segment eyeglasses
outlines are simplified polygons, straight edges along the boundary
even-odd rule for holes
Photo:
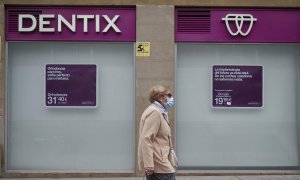
[[[164,94],[170,98],[172,97],[172,94],[170,93],[166,94]]]

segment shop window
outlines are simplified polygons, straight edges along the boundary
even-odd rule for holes
[[[112,43],[44,42],[8,42],[7,97],[7,146],[6,153],[8,170],[65,171],[112,172],[134,172],[134,166],[134,59],[132,43]],[[46,107],[45,102],[45,84],[46,64],[93,64],[97,66],[97,106],[88,108],[78,107]]]
[[[299,167],[299,74],[299,62],[300,58],[299,53],[300,48],[299,44],[225,44],[177,43],[176,108],[177,150],[180,162],[181,169],[250,168],[294,168]],[[216,108],[212,106],[212,69],[214,65],[237,65],[239,66],[256,65],[263,67],[263,107],[255,107],[233,108],[229,107],[221,108]]]

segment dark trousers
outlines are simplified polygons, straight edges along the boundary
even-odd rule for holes
[[[153,173],[153,174],[149,176],[150,175],[146,175],[147,180],[176,180],[175,177],[175,173]]]

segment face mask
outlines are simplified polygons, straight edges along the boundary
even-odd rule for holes
[[[174,104],[174,98],[172,97],[168,98],[167,97],[167,101],[168,102],[164,103],[164,108],[165,106],[166,110],[170,109]]]

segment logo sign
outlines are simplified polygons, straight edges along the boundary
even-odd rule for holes
[[[59,14],[58,13],[57,18],[55,14],[45,14],[39,15],[38,19],[34,16],[30,14],[18,14],[18,31],[21,32],[32,32],[36,30],[36,28],[38,32],[61,32],[64,26],[66,30],[68,30],[72,32],[76,32],[77,28],[76,23],[78,21],[82,21],[83,23],[81,28],[83,32],[87,33],[89,29],[88,30],[89,24],[93,21],[95,21],[94,27],[94,31],[97,33],[101,32],[100,31],[100,26],[102,21],[100,21],[100,15],[71,15],[71,20],[69,21],[63,16]],[[111,18],[107,15],[102,15],[102,19],[104,20],[106,25],[104,29],[103,28],[102,33],[107,33],[111,28],[113,32],[120,33],[121,33],[121,31],[117,26],[115,23],[119,19],[120,15],[116,15],[115,14],[113,18]],[[58,24],[57,29],[53,27],[50,27],[51,23],[53,23],[54,20],[58,21],[54,24]],[[26,27],[24,22],[27,22]]]
[[[213,67],[212,82],[213,80],[212,87],[212,107],[254,107],[259,108],[257,107],[262,107],[263,103],[262,99],[263,97],[263,66],[247,66],[225,65],[215,65]]]
[[[46,90],[45,103],[47,107],[96,107],[97,77],[97,69],[96,65],[90,64],[78,64],[74,65],[70,64],[46,64]]]
[[[137,42],[136,45],[136,56],[141,57],[150,57],[150,42]]]
[[[6,40],[10,41],[13,40],[22,40],[37,41],[41,40],[50,41],[64,40],[69,41],[90,41],[135,42],[136,23],[136,15],[134,7],[120,7],[116,8],[102,7],[72,7],[56,6],[48,7],[42,6],[38,7],[34,6],[7,6],[6,9],[5,19],[6,23],[5,27],[6,29]]]
[[[253,24],[256,20],[257,22],[257,18],[255,18],[250,14],[228,14],[221,20],[225,21],[228,32],[233,36],[236,36],[240,34],[242,36],[247,36],[250,32],[252,30]],[[236,31],[234,32],[231,27],[230,24],[234,24],[235,25],[235,29]],[[244,28],[246,25],[247,24],[248,24],[248,29],[247,27],[245,31]]]

